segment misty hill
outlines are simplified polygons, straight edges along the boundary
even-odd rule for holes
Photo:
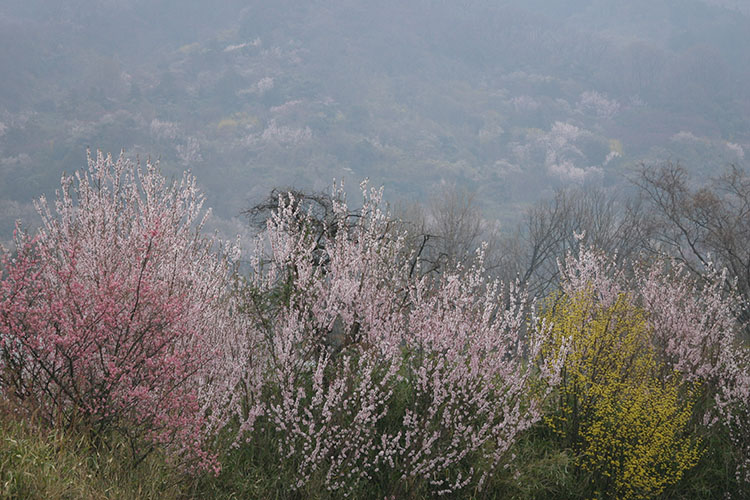
[[[750,145],[750,18],[729,1],[659,0],[402,1],[216,1],[209,6],[175,1],[78,0],[61,3],[9,0],[0,9],[0,231],[7,236],[15,217],[29,217],[33,197],[56,186],[61,172],[81,168],[87,147],[160,156],[164,170],[173,175],[188,167],[196,173],[219,217],[230,218],[276,185],[323,189],[336,177],[355,183],[367,176],[396,196],[420,199],[443,182],[454,182],[475,190],[488,213],[511,221],[518,208],[564,184],[619,186],[627,169],[643,161],[678,160],[697,173],[713,171],[732,162],[742,164]]]

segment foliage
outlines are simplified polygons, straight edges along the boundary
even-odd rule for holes
[[[200,235],[202,200],[190,175],[170,186],[150,162],[145,172],[121,156],[116,162],[100,153],[89,161],[89,171],[72,177],[64,177],[53,213],[43,198],[38,206],[44,225],[35,239],[19,233],[16,258],[3,257],[2,266],[5,276],[0,285],[0,387],[4,397],[20,401],[34,408],[48,422],[80,427],[103,440],[115,430],[130,443],[133,461],[140,462],[156,445],[163,446],[198,470],[217,466],[214,458],[203,447],[203,413],[197,389],[198,378],[214,355],[210,340],[211,332],[226,323],[225,290],[230,268],[228,259],[216,255],[214,240]]]
[[[750,350],[745,339],[748,323],[739,321],[737,317],[745,317],[746,299],[733,291],[734,287],[725,270],[719,273],[709,261],[700,282],[692,279],[684,264],[677,264],[671,272],[663,267],[655,266],[639,273],[635,281],[640,291],[642,306],[649,311],[649,321],[661,363],[668,370],[679,372],[684,380],[699,383],[703,408],[700,423],[710,427],[723,426],[729,437],[735,456],[738,483],[750,488],[750,412]]]
[[[716,398],[719,416],[728,429],[731,442],[737,454],[738,467],[736,473],[737,481],[745,485],[746,490],[750,490],[750,345],[733,343],[722,348],[722,358],[721,362],[722,370],[721,384]]]

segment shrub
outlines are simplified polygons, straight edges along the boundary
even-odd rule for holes
[[[743,474],[749,462],[745,413],[748,399],[748,351],[740,339],[741,326],[735,318],[742,304],[733,293],[724,273],[710,271],[704,283],[694,280],[681,265],[662,261],[637,266],[629,271],[602,253],[582,245],[577,254],[569,254],[561,266],[561,302],[554,308],[548,308],[546,317],[555,322],[557,334],[552,336],[552,344],[559,343],[565,329],[574,338],[583,335],[589,346],[581,352],[600,365],[595,372],[583,368],[583,376],[601,378],[613,368],[628,383],[646,380],[645,385],[632,384],[634,391],[629,395],[616,384],[606,383],[597,394],[603,400],[615,393],[615,409],[633,411],[650,406],[649,399],[653,399],[653,408],[669,413],[668,406],[676,410],[671,421],[675,437],[691,433],[696,443],[700,438],[711,443],[721,442],[723,434],[732,440],[738,470],[735,487],[743,490],[749,484]],[[611,355],[601,356],[595,340],[600,335],[610,338]],[[617,415],[608,411],[598,413],[599,425],[606,427],[609,416]],[[655,411],[641,419],[632,421],[632,425],[642,426],[659,412]],[[620,428],[627,419],[619,415],[608,420]],[[579,394],[590,386],[578,384],[575,389]],[[583,361],[573,353],[572,362],[576,366]],[[573,441],[583,442],[578,433]],[[623,363],[627,370],[616,367]],[[657,400],[665,405],[659,408]]]
[[[680,266],[670,274],[657,266],[638,276],[637,285],[641,292],[643,307],[650,311],[649,318],[664,366],[679,372],[685,380],[699,382],[705,408],[701,419],[711,426],[722,425],[728,433],[736,456],[736,479],[747,491],[750,486],[750,347],[742,336],[743,326],[736,318],[743,317],[742,311],[748,304],[731,291],[735,287],[728,281],[726,271],[708,270],[706,282],[698,283],[690,279],[684,269]]]
[[[698,442],[686,435],[693,405],[691,392],[683,387],[677,375],[660,380],[644,314],[632,305],[626,295],[620,295],[607,307],[600,306],[591,291],[583,290],[572,296],[560,295],[544,317],[553,324],[549,345],[553,346],[563,341],[570,341],[570,349],[564,366],[556,414],[549,419],[552,425],[578,454],[578,462],[583,470],[593,473],[600,494],[620,498],[639,498],[657,496],[667,485],[677,482],[685,470],[695,465],[699,455]]]

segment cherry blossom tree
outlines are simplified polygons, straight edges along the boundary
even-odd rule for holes
[[[393,485],[393,494],[407,495],[422,487],[441,495],[469,487],[481,487],[488,475],[507,460],[508,450],[520,433],[540,418],[539,401],[531,375],[540,371],[526,360],[536,359],[540,346],[527,323],[530,303],[516,286],[503,286],[486,278],[481,256],[472,268],[455,267],[437,276],[418,272],[419,262],[407,249],[407,236],[382,208],[381,192],[363,186],[364,202],[361,210],[350,212],[340,190],[332,198],[335,230],[314,230],[320,221],[302,210],[292,195],[279,196],[278,206],[260,239],[246,287],[244,311],[252,333],[234,340],[245,339],[253,348],[236,347],[233,352],[257,352],[253,359],[235,358],[236,380],[264,381],[246,384],[265,395],[251,394],[226,409],[241,421],[239,438],[252,439],[252,429],[264,428],[278,435],[279,453],[295,462],[299,475],[295,488],[300,489],[317,477],[332,491],[352,492],[360,484],[378,477]],[[558,374],[560,358],[553,356],[541,368],[541,379],[552,384]]]
[[[217,467],[216,459],[204,447],[204,410],[200,390],[210,378],[205,375],[217,353],[211,340],[229,321],[226,295],[236,249],[201,234],[207,213],[202,210],[203,199],[192,176],[185,174],[180,181],[169,184],[149,160],[144,169],[121,156],[116,160],[99,152],[95,158],[89,156],[87,171],[64,177],[56,202],[51,208],[43,197],[37,205],[43,224],[35,238],[17,233],[17,257],[3,256],[0,289],[0,389],[5,397],[18,399],[51,421],[88,429],[97,440],[106,440],[115,431],[129,440],[136,463],[159,444],[194,469]]]

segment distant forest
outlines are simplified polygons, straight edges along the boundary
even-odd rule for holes
[[[635,167],[669,161],[683,165],[698,181],[733,164],[743,166],[750,146],[750,16],[741,2],[703,2],[695,0],[572,1],[358,1],[271,2],[223,0],[207,5],[173,1],[5,1],[0,11],[0,241],[8,241],[16,218],[35,223],[31,200],[43,191],[51,195],[62,173],[80,168],[87,148],[160,158],[163,171],[175,176],[188,167],[196,174],[218,216],[216,226],[227,235],[242,231],[245,223],[235,217],[278,185],[326,191],[335,177],[353,187],[366,177],[385,186],[390,200],[426,201],[448,184],[473,192],[483,215],[511,229],[532,202],[553,197],[556,189],[584,186],[620,191],[632,186],[625,180]]]

